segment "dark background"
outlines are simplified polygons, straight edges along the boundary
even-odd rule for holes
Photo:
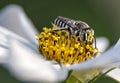
[[[74,19],[79,20],[85,21],[86,22],[94,29],[96,37],[103,36],[107,37],[110,41],[111,46],[112,45],[118,40],[120,33],[120,22],[120,1],[118,0],[81,0],[0,0],[0,10],[6,6],[6,5],[13,4],[17,4],[23,7],[25,12],[32,21],[38,30],[41,31],[44,26],[50,27],[51,26],[51,22],[58,16],[63,16]],[[8,72],[7,70],[6,70],[2,67],[0,67],[0,83],[21,83],[21,81],[19,81],[12,77],[11,76]],[[109,78],[103,78],[99,80],[95,83],[100,83],[102,82],[107,83],[105,82],[112,83],[116,83],[116,82]]]

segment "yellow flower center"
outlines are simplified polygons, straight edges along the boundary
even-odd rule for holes
[[[50,60],[54,60],[60,63],[67,64],[72,64],[81,62],[94,57],[98,54],[98,49],[94,47],[94,38],[92,32],[89,33],[88,38],[88,43],[87,43],[84,41],[77,41],[79,37],[80,36],[77,36],[71,35],[71,39],[68,38],[68,31],[59,31],[53,32],[53,30],[58,29],[57,26],[53,25],[53,28],[43,28],[43,33],[42,31],[39,35],[38,33],[37,36],[39,38],[37,38],[39,45],[39,47],[38,48],[41,54],[46,57],[46,59]]]

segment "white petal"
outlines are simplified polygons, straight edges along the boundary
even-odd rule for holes
[[[35,38],[35,34],[38,33],[32,23],[29,19],[25,14],[23,10],[20,6],[14,5],[10,5],[6,7],[0,12],[0,25],[7,28],[8,29],[14,32],[27,39],[31,42],[35,43],[36,45],[37,43]]]
[[[119,39],[115,45],[115,47],[120,46],[120,37]]]
[[[101,73],[105,73],[107,71],[112,68],[116,68],[115,69],[111,71],[106,74],[107,76],[112,78],[117,81],[120,82],[120,60],[119,62],[113,63],[112,64],[105,67],[101,72]],[[116,43],[114,47],[120,46],[120,38],[117,43],[117,45]]]
[[[7,38],[7,34],[6,36],[2,31],[1,28],[2,28],[4,27],[0,27],[0,60],[0,64],[2,64],[6,62],[6,58],[7,58],[9,53],[8,52],[8,46],[9,46],[8,42],[9,42]]]
[[[20,41],[21,42],[25,43],[32,49],[33,49],[34,52],[38,53],[38,51],[37,46],[36,46],[33,44],[32,44],[23,38],[12,32],[3,27],[0,26],[0,50],[1,48],[0,55],[0,64],[3,63],[7,62],[6,61],[6,59],[9,55],[8,51],[9,49],[9,44],[10,40],[9,42],[9,37],[12,37]]]
[[[7,61],[8,61],[5,66],[11,73],[13,75],[17,78],[23,81],[34,82],[54,82],[61,81],[65,80],[68,74],[68,73],[67,69],[63,68],[59,68],[59,69],[49,62],[44,60],[39,57],[41,55],[38,55],[32,51],[32,49],[24,43],[18,41],[12,38],[10,38],[10,48],[11,48],[10,50],[9,57]]]
[[[97,49],[98,47],[99,51],[99,52],[103,52],[108,48],[109,44],[109,40],[107,38],[103,37],[100,37],[96,38]]]
[[[5,47],[0,45],[0,64],[2,64],[6,62],[6,58],[8,57],[8,49]]]
[[[16,34],[10,31],[5,28],[0,26],[1,39],[0,37],[1,40],[6,41],[7,44],[9,42],[7,37],[10,36],[8,37],[12,37],[20,41],[25,42],[30,44],[28,45],[32,44],[30,45],[33,47],[30,47],[36,50],[33,51],[37,51],[37,50],[36,46],[37,48],[37,45],[33,44],[30,43],[31,42],[27,40]]]
[[[119,82],[120,82],[120,68],[117,68],[107,73],[106,75],[114,79]],[[120,64],[120,63],[119,62],[119,64]]]
[[[89,60],[85,62],[79,64],[73,65],[69,68],[75,70],[81,69],[79,70],[82,70],[92,68],[103,68],[114,63],[116,63],[120,62],[120,44],[110,49],[106,52],[102,54],[99,55],[99,56],[92,60]],[[120,41],[120,40],[117,42],[118,44]]]

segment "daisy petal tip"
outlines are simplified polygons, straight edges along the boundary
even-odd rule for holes
[[[96,37],[97,46],[100,52],[104,52],[108,47],[110,43],[108,39],[105,37],[98,37],[97,39]]]
[[[35,34],[38,33],[35,27],[32,23],[31,21],[27,16],[24,11],[22,7],[18,5],[10,4],[12,5],[9,5],[2,9],[0,13],[0,25],[10,30],[11,30],[17,34],[29,40],[33,43],[37,45],[36,39],[35,38]],[[13,18],[14,17],[16,18]]]

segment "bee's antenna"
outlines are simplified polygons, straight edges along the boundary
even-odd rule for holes
[[[96,43],[96,39],[94,35],[95,43],[95,48],[97,48]]]

